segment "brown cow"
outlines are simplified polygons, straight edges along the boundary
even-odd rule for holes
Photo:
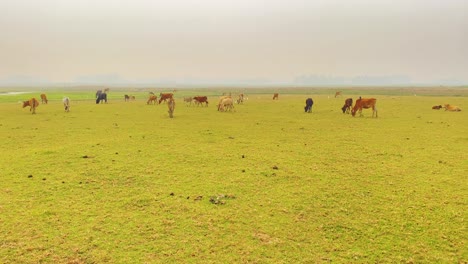
[[[373,116],[374,118],[374,113],[376,118],[377,116],[376,99],[374,98],[361,98],[360,96],[360,98],[356,100],[355,105],[351,112],[353,117],[354,117],[357,111],[359,111],[361,117],[362,115],[362,109],[365,109],[372,108],[373,112],[372,118]]]
[[[173,93],[160,93],[159,105],[162,101],[167,102],[165,101],[171,98],[173,98]]]
[[[193,99],[197,105],[197,106],[199,105],[203,105],[204,102],[206,107],[208,106],[208,103],[207,96],[196,96],[194,97],[193,98]]]
[[[457,106],[454,106],[449,104],[446,104],[444,105],[445,111],[450,111],[457,112],[462,110]]]
[[[155,104],[157,103],[157,96],[153,95],[152,95],[150,96],[149,97],[147,102],[148,106],[150,103]]]
[[[442,107],[441,105],[435,105],[437,106],[433,106],[432,109],[436,110],[440,110]]]
[[[168,100],[168,109],[169,117],[172,118],[173,118],[173,114],[175,107],[175,101],[171,96]]]
[[[335,91],[335,98],[339,96],[342,96],[342,92],[341,91],[337,91],[336,93]]]
[[[275,99],[278,100],[278,95],[279,97],[278,93],[274,93],[273,98],[274,101]]]
[[[48,100],[46,94],[42,94],[40,95],[41,99],[41,102],[47,104],[48,102]]]
[[[344,114],[346,112],[348,115],[351,110],[353,102],[353,99],[351,98],[347,98],[345,101],[345,103],[343,107],[341,108]]]
[[[128,102],[130,100],[130,96],[126,94],[125,93],[124,98],[125,102]]]
[[[30,106],[30,113],[32,110],[32,114],[36,114],[35,110],[39,105],[39,101],[35,98],[31,98],[31,99],[27,101],[23,101],[23,108],[28,107],[26,106]]]

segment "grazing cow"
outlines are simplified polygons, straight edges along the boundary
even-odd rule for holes
[[[242,104],[244,100],[244,94],[242,93],[240,94],[239,95],[239,96],[237,100],[236,99],[237,104]]]
[[[167,102],[165,101],[171,98],[173,98],[173,93],[160,93],[159,105],[162,101]]]
[[[130,96],[126,94],[125,93],[124,98],[125,102],[128,102],[130,100]]]
[[[169,117],[172,118],[173,118],[173,114],[175,107],[175,100],[171,97],[169,98],[168,99],[168,109]]]
[[[306,101],[306,106],[304,108],[306,113],[310,113],[312,109],[313,103],[313,102],[312,98],[307,98]]]
[[[335,98],[339,96],[342,96],[342,92],[341,91],[337,91],[336,93],[335,91]]]
[[[104,94],[105,93],[109,92],[110,89],[109,88],[105,88],[104,90]]]
[[[36,109],[39,105],[39,101],[35,98],[31,98],[31,99],[27,101],[23,101],[23,108],[28,107],[26,106],[30,106],[30,113],[32,110],[32,114],[36,114],[35,109],[36,111]]]
[[[219,99],[217,106],[217,110],[220,111],[221,109],[221,103],[224,99],[229,98],[231,98],[231,96],[221,96]]]
[[[65,112],[69,112],[70,108],[70,99],[68,97],[64,97],[62,100],[64,106]]]
[[[152,95],[150,96],[149,97],[147,102],[148,106],[150,103],[155,104],[157,103],[157,96],[153,95]]]
[[[193,99],[197,105],[197,106],[199,105],[203,105],[204,102],[206,107],[208,106],[208,103],[207,96],[196,96],[194,97],[193,98]]]
[[[230,111],[232,110],[235,111],[234,108],[233,101],[231,97],[226,97],[222,99],[221,100],[218,106],[218,111],[223,111],[221,112]]]
[[[449,104],[446,104],[444,105],[445,111],[449,111],[458,112],[462,110],[457,106],[454,106]]]
[[[96,104],[102,103],[103,100],[106,104],[107,102],[107,96],[106,92],[102,92],[102,90],[98,90],[96,93]]]
[[[361,117],[362,115],[362,109],[365,109],[372,108],[373,112],[372,118],[373,116],[374,118],[374,113],[376,118],[377,116],[376,99],[374,98],[361,98],[360,96],[360,98],[356,100],[354,107],[351,112],[353,117],[354,117],[357,111],[359,111]]]
[[[441,110],[439,109],[444,108],[440,105],[435,105],[437,106],[433,106],[432,109],[437,110]]]
[[[130,100],[134,101],[136,99],[135,96],[131,95],[130,96]]]
[[[345,111],[348,115],[351,110],[353,102],[353,99],[351,98],[347,98],[345,101],[345,103],[343,107],[341,108],[343,113],[345,113]]]
[[[274,93],[273,98],[274,101],[275,99],[278,100],[278,95],[279,97],[278,93]]]
[[[48,100],[46,94],[42,94],[40,95],[41,99],[41,102],[47,104],[48,102]]]
[[[184,101],[186,105],[186,106],[191,105],[193,100],[195,100],[191,97],[184,97]]]

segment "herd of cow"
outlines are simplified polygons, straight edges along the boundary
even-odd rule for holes
[[[377,117],[376,98],[363,98],[359,97],[355,102],[354,107],[353,106],[353,98],[347,98],[342,108],[341,109],[343,113],[351,114],[354,117],[358,111],[361,117],[362,115],[362,109],[372,109],[373,112],[372,117]],[[175,102],[173,93],[160,93],[159,98],[151,91],[146,104],[160,104],[163,102],[167,103],[169,115],[172,119],[175,107]],[[231,95],[224,95],[219,98],[217,106],[217,110],[222,112],[229,111],[234,111],[234,102]],[[185,97],[184,102],[188,105],[193,103],[198,106],[203,105],[208,106],[208,100],[207,96],[197,96],[193,97]],[[23,108],[29,106],[32,114],[35,114],[35,109],[39,106],[39,102],[36,98],[32,98],[27,101],[23,101]],[[96,99],[96,105],[103,102],[107,103],[107,93],[109,90],[108,88],[103,91],[99,90],[95,93]],[[445,107],[445,111],[461,111],[460,107],[446,104],[444,106],[440,105],[433,106],[432,109],[439,110]],[[312,98],[307,98],[304,109],[306,113],[311,113],[314,102],[313,102]],[[65,111],[69,113],[70,107],[70,100],[68,97],[64,97],[62,101]],[[47,104],[48,100],[46,94],[40,94],[42,104]],[[239,94],[238,99],[235,101],[239,104],[243,103],[244,99],[244,94]],[[135,96],[129,95],[125,95],[124,98],[125,101],[135,100]],[[279,94],[274,92],[273,100],[278,100]],[[334,97],[341,96],[341,92],[337,92]]]

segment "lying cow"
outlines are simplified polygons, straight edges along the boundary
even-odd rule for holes
[[[362,109],[367,109],[372,108],[373,112],[372,118],[373,116],[377,117],[376,99],[374,98],[361,98],[360,96],[360,98],[356,100],[355,105],[351,112],[353,117],[355,116],[356,112],[358,112],[359,110],[360,116],[362,116]]]
[[[445,111],[450,111],[457,112],[462,110],[457,106],[453,106],[449,104],[446,104],[444,105]]]
[[[306,107],[305,105],[304,109],[306,113],[310,113],[312,109],[313,103],[313,102],[312,98],[307,98],[306,101]]]

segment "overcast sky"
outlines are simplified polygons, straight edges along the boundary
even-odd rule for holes
[[[280,82],[292,82],[300,76],[338,76],[348,78],[359,76],[406,76],[416,83],[456,80],[468,82],[468,1],[462,0],[166,0],[1,0],[0,7],[0,80],[29,77],[57,82],[70,82],[100,76],[132,81],[171,79],[188,80],[268,80]]]

